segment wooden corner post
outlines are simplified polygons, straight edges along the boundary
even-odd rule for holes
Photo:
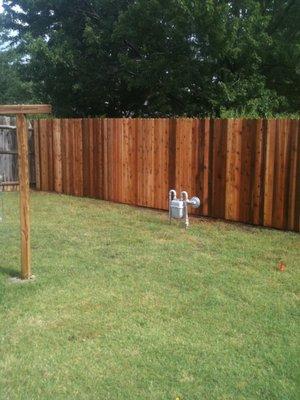
[[[29,171],[28,148],[28,130],[26,116],[28,114],[50,114],[52,111],[51,106],[47,105],[9,105],[1,106],[0,104],[0,115],[16,115],[17,121],[17,137],[18,147],[19,169],[20,204],[20,217],[21,239],[21,279],[26,280],[32,278],[31,265],[30,234],[29,191],[30,189],[29,182]]]

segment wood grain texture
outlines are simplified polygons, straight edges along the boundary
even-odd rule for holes
[[[296,185],[295,204],[295,211],[294,226],[294,230],[299,232],[300,228],[300,136],[299,138],[300,134],[299,120],[298,123],[297,147],[296,158],[297,156],[296,165],[296,174],[295,172],[296,180]]]
[[[94,193],[94,197],[99,198],[101,198],[102,180],[101,176],[102,174],[102,153],[101,136],[102,130],[101,132],[101,127],[100,120],[98,119],[93,119],[95,120],[90,120],[92,121],[93,141],[93,150],[92,148],[93,154],[94,166],[93,181]]]
[[[192,214],[202,215],[265,226],[299,231],[300,193],[299,162],[299,120],[293,120],[191,119],[187,118],[171,119],[88,119],[72,119],[49,122],[41,120],[33,125],[40,144],[35,149],[39,152],[40,186],[42,190],[59,190],[63,193],[81,196],[89,196],[116,202],[166,210],[168,206],[168,193],[171,188],[176,190],[179,196],[181,191],[186,190],[190,196],[199,195],[202,204],[200,210],[191,210]]]
[[[46,191],[50,190],[51,184],[50,186],[49,177],[49,165],[48,158],[49,160],[49,155],[52,151],[50,150],[48,146],[47,129],[47,120],[40,120],[39,123],[39,127],[40,149],[40,167],[41,175],[40,173],[41,179],[41,190]]]
[[[226,218],[226,175],[227,167],[226,163],[227,159],[227,148],[228,126],[228,121],[219,119],[214,121],[213,125],[212,162],[212,193],[210,215],[219,218]],[[234,185],[234,181],[236,173],[235,168],[231,185],[232,196],[236,197],[236,190]],[[235,219],[235,214],[233,209],[229,219]],[[233,151],[235,156],[234,160],[235,162],[237,149],[233,146]],[[236,132],[233,132],[234,138],[237,141]],[[232,205],[236,206],[237,202]]]
[[[1,105],[0,108],[0,115],[9,115],[28,114],[50,114],[52,113],[52,109],[51,105],[39,104],[35,105]]]
[[[61,140],[61,122],[59,119],[55,119],[54,121],[53,119],[53,147],[54,169],[54,191],[58,193],[62,193],[62,161]]]
[[[276,144],[276,140],[278,124],[275,120],[268,120],[267,126],[266,137],[266,157],[265,176],[264,183],[265,181],[264,196],[264,216],[263,225],[270,227],[272,226],[273,205],[274,187],[274,174],[275,162]]]
[[[254,183],[254,175],[252,171],[256,170],[255,169],[255,158],[256,150],[255,152],[256,136],[256,120],[245,120],[242,122],[241,141],[241,154],[240,177],[239,194],[240,192],[239,205],[239,214],[236,220],[246,223],[251,223],[253,219],[253,212],[252,195]]]
[[[62,189],[63,193],[68,194],[69,192],[69,188],[70,184],[69,179],[69,173],[68,152],[68,120],[66,119],[62,119],[61,122],[61,136],[62,158]]]
[[[34,151],[36,180],[36,188],[37,190],[41,190],[41,186],[40,167],[40,142],[39,127],[39,123],[36,119],[33,123],[34,133]]]
[[[296,202],[297,196],[297,181],[299,186],[299,170],[297,174],[297,154],[298,156],[300,151],[299,146],[299,121],[293,120],[290,125],[291,130],[290,133],[290,146],[289,169],[289,177],[288,175],[289,182],[287,202],[287,217],[286,228],[290,230],[297,230],[296,225],[296,212],[297,206]]]
[[[83,196],[83,152],[82,137],[83,133],[82,126],[82,121],[81,119],[77,119],[75,120],[74,121],[74,132],[75,138],[74,136],[75,148],[75,169],[74,173],[76,178],[75,179],[76,184],[75,185],[75,195],[78,196]]]
[[[48,150],[49,148],[48,155],[48,177],[49,191],[53,191],[54,189],[54,164],[53,143],[53,121],[51,120],[47,120],[46,127],[46,135]]]
[[[209,178],[210,160],[210,122],[209,118],[204,120],[200,121],[201,125],[200,137],[201,147],[201,155],[203,152],[203,163],[201,166],[201,171],[202,195],[201,202],[202,200],[202,214],[208,217],[209,213],[209,201],[210,201],[209,197],[211,182]]]
[[[264,121],[260,120],[256,120],[254,123],[255,128],[255,132],[253,132],[253,137],[255,134],[255,146],[253,151],[254,161],[254,166],[251,171],[253,183],[252,190],[252,216],[251,220],[253,224],[258,225],[263,224],[263,204],[264,174],[264,151],[265,137],[264,133],[265,125]]]
[[[28,151],[28,133],[26,117],[21,114],[17,116],[17,136],[18,146],[19,162],[20,206],[20,217],[21,239],[21,279],[28,279],[32,276],[31,269],[31,260],[30,237],[30,226],[29,203],[29,174]]]

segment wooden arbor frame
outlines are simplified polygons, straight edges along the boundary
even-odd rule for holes
[[[17,119],[17,137],[18,147],[19,169],[20,201],[20,217],[21,239],[21,280],[27,280],[32,278],[31,265],[30,233],[29,199],[29,173],[28,150],[28,130],[26,118],[26,115],[35,114],[49,114],[53,111],[50,105],[0,105],[0,115],[15,115]]]

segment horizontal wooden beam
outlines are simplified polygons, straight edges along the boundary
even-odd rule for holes
[[[1,186],[5,187],[10,186],[15,186],[19,185],[19,181],[13,181],[11,182],[2,182],[0,185]]]
[[[0,155],[16,155],[16,156],[18,155],[18,151],[12,151],[4,150],[0,150]],[[27,153],[30,155],[31,155],[35,154],[32,152]]]
[[[35,104],[37,105],[31,104],[33,105],[0,105],[0,115],[7,115],[28,114],[48,114],[52,113],[52,109],[51,105],[41,104]]]

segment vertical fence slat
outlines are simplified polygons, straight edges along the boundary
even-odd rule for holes
[[[283,161],[284,145],[284,138],[282,134],[283,126],[283,121],[278,120],[280,121],[276,121],[275,143],[274,162],[273,190],[272,215],[271,226],[279,227],[281,222],[282,195],[282,192],[280,187],[281,177],[281,173]]]
[[[177,147],[176,142],[176,133],[177,129],[176,127],[177,123],[177,119],[170,119],[169,122],[169,130],[168,151],[168,176],[169,190],[174,189],[175,189],[176,181],[176,151]]]
[[[200,133],[201,137],[201,141],[202,145],[201,148],[203,152],[203,164],[201,170],[201,174],[202,188],[203,186],[202,193],[202,213],[205,217],[209,215],[209,188],[211,184],[210,177],[210,146],[211,148],[210,141],[211,136],[210,133],[210,128],[211,124],[209,119],[204,119],[206,120],[201,121],[202,129]]]
[[[144,197],[144,202],[145,206],[149,207],[154,208],[154,198],[155,194],[154,179],[154,165],[155,161],[154,156],[154,119],[150,119],[148,120],[144,120],[144,129],[145,127],[144,134],[145,132],[144,139],[144,170],[145,174]]]
[[[49,150],[47,135],[47,121],[45,120],[40,120],[39,122],[40,134],[40,158],[41,180],[41,188],[44,192],[49,190],[49,179],[48,175],[49,171],[49,165],[48,161],[50,149]]]
[[[82,121],[82,141],[83,163],[83,196],[87,196],[86,197],[90,196],[89,177],[89,172],[90,167],[89,166],[89,145],[88,124],[88,120],[89,119],[85,118]]]
[[[138,177],[138,200],[137,205],[143,206],[147,205],[145,203],[144,197],[145,187],[145,182],[146,174],[144,170],[145,166],[145,161],[144,163],[145,157],[145,149],[144,151],[145,145],[145,141],[144,124],[142,119],[138,119],[138,123],[137,127],[138,127],[137,135],[138,157],[137,165]]]
[[[72,119],[72,151],[71,155],[72,159],[71,158],[72,172],[73,190],[72,194],[75,196],[78,196],[79,188],[79,181],[78,166],[79,162],[78,153],[78,146],[77,141],[78,133],[77,129],[78,129],[77,119]]]
[[[168,187],[169,177],[169,156],[168,152],[169,144],[169,134],[168,130],[169,126],[167,119],[156,119],[154,122],[154,172],[154,181],[155,195],[153,200],[153,204],[154,208],[161,209],[167,209],[169,185]]]
[[[255,121],[251,120],[244,120],[243,125],[241,141],[241,177],[240,186],[239,217],[239,221],[247,223],[252,223],[252,200],[253,180],[254,176],[253,171],[255,168],[255,142],[256,136],[255,127],[256,129]]]
[[[61,145],[62,163],[62,193],[66,193],[66,149],[65,130],[66,130],[65,125],[64,119],[61,119]]]
[[[68,194],[74,195],[74,176],[73,171],[74,143],[74,127],[73,120],[68,118],[67,123],[66,140],[67,144],[66,148],[67,152],[66,159],[67,157],[67,183],[68,191],[67,195]]]
[[[108,188],[107,184],[108,178],[108,142],[107,138],[108,134],[108,124],[107,119],[104,119],[103,122],[103,165],[104,163],[103,172],[103,199],[106,200],[108,199]]]
[[[161,209],[161,199],[163,195],[162,192],[163,179],[162,176],[163,169],[162,168],[162,150],[163,142],[161,137],[162,135],[162,126],[163,128],[162,120],[158,119],[154,121],[154,159],[155,157],[154,166],[154,174],[155,190],[154,207],[157,209]]]
[[[160,149],[161,174],[160,178],[161,182],[161,201],[160,208],[166,210],[168,209],[168,194],[170,189],[169,184],[169,122],[166,118],[162,120],[161,135],[161,151]]]
[[[192,170],[192,153],[193,155],[192,145],[193,120],[185,118],[177,121],[176,128],[176,183],[175,187],[179,193],[178,194],[182,191],[188,191],[190,194],[193,187],[193,180],[191,176]]]
[[[102,154],[101,131],[101,123],[99,119],[95,118],[96,119],[90,119],[90,129],[91,141],[90,146],[91,144],[91,150],[93,165],[93,170],[90,176],[90,181],[91,179],[92,185],[93,197],[101,199],[102,181],[102,169],[101,158]]]
[[[300,121],[298,121],[298,149],[297,153],[296,174],[296,187],[295,212],[294,229],[299,232],[300,228],[300,136],[300,125]]]
[[[58,193],[62,193],[62,161],[61,140],[61,122],[59,119],[55,119],[54,121],[53,119],[53,147],[54,169],[54,191]]]
[[[83,133],[82,126],[82,121],[83,120],[79,119],[75,121],[76,143],[76,173],[78,177],[77,182],[78,185],[76,194],[79,196],[83,196],[83,152],[82,137]]]
[[[47,129],[48,149],[48,160],[49,166],[48,164],[49,169],[48,173],[49,179],[49,186],[48,190],[53,192],[54,188],[54,165],[53,146],[53,120],[48,120],[47,123]]]
[[[123,123],[122,119],[118,118],[116,121],[116,134],[117,132],[116,139],[116,178],[117,176],[116,183],[116,201],[122,203],[124,203],[124,189],[123,172],[123,168],[125,167],[123,163],[124,158],[123,147],[124,136]]]
[[[212,199],[211,216],[219,218],[224,218],[226,213],[225,211],[226,207],[226,159],[227,147],[228,125],[227,121],[215,120],[213,126],[213,148],[212,171]]]
[[[107,119],[107,162],[106,166],[107,172],[107,195],[106,200],[113,200],[113,165],[112,161],[113,157],[113,145],[112,147],[113,142],[112,138],[113,126],[113,120],[111,119]]]
[[[90,118],[88,118],[86,124],[87,134],[86,132],[87,138],[87,147],[86,151],[87,151],[89,157],[88,170],[88,174],[87,178],[88,180],[88,184],[89,196],[94,197],[95,197],[94,180],[94,149],[93,151],[94,146],[93,125],[93,120]]]
[[[264,216],[263,225],[271,227],[272,225],[273,200],[274,176],[274,169],[276,142],[275,143],[276,135],[276,120],[268,120],[267,126],[266,139],[266,160],[265,177],[264,182],[265,180],[264,203]]]
[[[36,185],[36,189],[39,190],[41,189],[41,185],[40,168],[40,158],[41,154],[40,149],[40,137],[39,126],[39,122],[40,121],[36,120],[33,122],[34,136],[34,150],[35,154],[34,155],[35,161]]]
[[[235,122],[229,119],[228,124],[227,146],[226,165],[226,199],[225,214],[225,218],[230,219],[234,219],[236,214],[235,210],[237,203],[235,196],[236,190],[236,171],[235,167],[236,153],[236,139]]]
[[[67,126],[66,135],[66,153],[67,173],[66,179],[67,181],[67,194],[73,194],[72,189],[74,185],[73,181],[72,168],[72,151],[73,145],[72,140],[73,142],[72,121],[70,120],[66,120],[66,128]]]
[[[287,217],[287,229],[291,230],[295,229],[296,207],[296,198],[297,176],[297,155],[299,152],[299,126],[298,121],[294,120],[295,121],[291,121],[291,129],[290,134],[291,138],[290,147],[290,156],[289,163],[290,161],[289,175],[288,180],[289,178],[289,188],[287,210],[288,208]],[[298,178],[299,181],[299,175]]]
[[[261,209],[263,209],[263,197],[264,175],[263,167],[264,151],[264,124],[262,120],[256,120],[255,123],[255,134],[253,131],[253,135],[255,135],[254,163],[254,169],[253,171],[254,175],[253,179],[252,196],[252,223],[258,225],[262,223],[262,214]]]

